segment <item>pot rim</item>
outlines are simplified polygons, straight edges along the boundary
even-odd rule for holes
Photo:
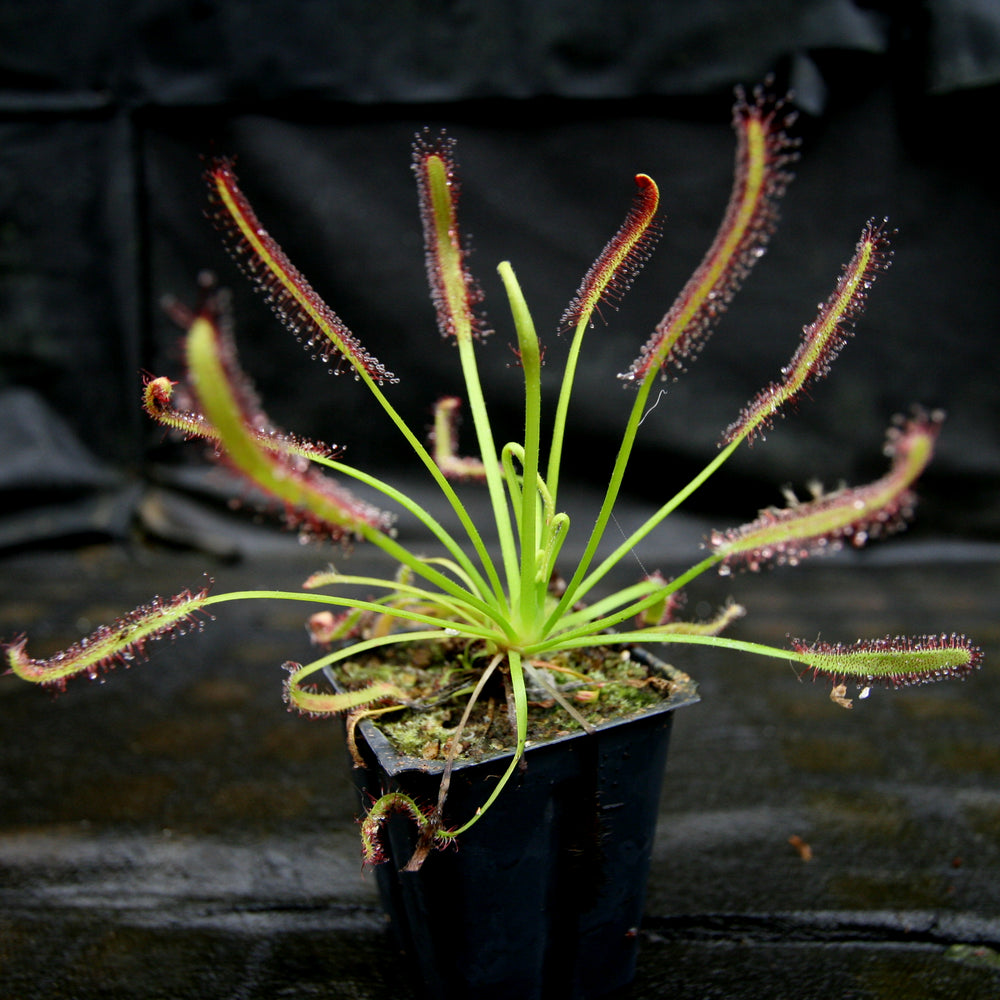
[[[651,718],[701,701],[696,682],[689,675],[660,659],[641,646],[629,647],[630,654],[638,658],[655,671],[666,676],[677,685],[676,690],[659,704],[608,720],[595,726],[595,732],[607,731],[643,718]],[[363,718],[357,726],[389,776],[415,771],[428,774],[442,773],[446,765],[444,761],[416,758],[398,753],[394,746],[373,721]],[[550,747],[593,735],[581,730],[550,739],[526,743],[525,755],[543,747]],[[453,771],[512,758],[515,750],[509,749],[486,755],[474,760],[454,761]],[[323,673],[338,692],[343,690],[331,667],[324,667]]]

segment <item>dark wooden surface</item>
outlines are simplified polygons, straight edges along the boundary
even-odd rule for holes
[[[1000,559],[988,547],[943,546],[912,540],[866,554],[763,575],[707,581],[703,596],[711,603],[732,592],[750,610],[733,635],[784,644],[786,634],[842,640],[893,633],[965,631],[986,648],[985,668],[968,681],[873,694],[848,713],[829,701],[827,684],[799,681],[790,666],[705,651],[670,650],[673,661],[696,677],[704,700],[676,718],[634,998],[982,998],[1000,996]],[[410,997],[413,981],[385,933],[372,878],[361,873],[353,797],[335,724],[289,715],[281,701],[282,661],[308,656],[301,606],[225,606],[200,635],[160,644],[149,661],[95,683],[76,683],[56,699],[11,677],[0,677],[0,998],[132,998]],[[221,590],[268,585],[295,587],[317,564],[315,555],[277,544],[243,561],[213,565],[202,554],[106,548],[9,556],[0,563],[0,636],[29,629],[32,654],[43,655],[154,594],[196,585],[207,566]],[[809,861],[788,842],[791,836],[810,846]]]

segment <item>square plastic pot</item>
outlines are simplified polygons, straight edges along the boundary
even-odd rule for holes
[[[641,650],[632,652],[679,683],[671,698],[643,713],[600,725],[594,734],[578,733],[528,747],[522,767],[484,816],[447,850],[433,852],[417,872],[401,871],[416,847],[416,828],[406,815],[392,815],[382,828],[387,861],[375,868],[381,898],[399,945],[430,997],[486,1000],[582,1000],[606,996],[634,978],[638,939],[674,709],[699,700],[692,680]],[[386,791],[398,790],[429,806],[435,802],[443,763],[399,756],[373,723],[359,723],[354,736],[366,767],[352,770],[364,809]],[[474,814],[510,762],[510,753],[453,767],[445,817],[457,825]]]

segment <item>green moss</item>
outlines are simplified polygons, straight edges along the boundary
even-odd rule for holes
[[[380,651],[384,656],[370,655],[338,665],[338,679],[347,689],[359,688],[377,680],[388,680],[407,691],[412,703],[408,708],[381,716],[377,724],[401,754],[428,760],[443,758],[447,754],[485,660],[451,661],[447,647],[416,645]],[[592,727],[637,713],[662,703],[679,690],[679,681],[650,668],[621,648],[600,648],[558,653],[549,660],[531,662]],[[481,693],[460,736],[458,759],[473,760],[514,749],[502,676],[496,674]],[[582,724],[541,689],[529,698],[528,739],[536,743],[579,731]]]
[[[954,944],[945,951],[945,958],[969,966],[983,968],[1000,971],[1000,953],[991,948],[982,945]]]

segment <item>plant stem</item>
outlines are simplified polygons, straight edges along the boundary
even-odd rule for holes
[[[481,458],[484,464],[486,480],[508,585],[509,600],[512,605],[515,601],[514,589],[517,577],[517,552],[498,457],[476,362],[473,337],[457,337],[460,360],[466,387],[467,402],[473,418]],[[506,597],[503,605],[509,610]]]
[[[715,636],[679,633],[659,632],[654,628],[636,630],[626,633],[612,633],[600,638],[605,645],[628,644],[639,642],[652,642],[666,644],[678,643],[692,645],[699,645],[808,664],[809,656],[791,649],[784,649],[764,644]],[[583,635],[559,644],[561,649],[591,647],[594,643],[594,635]]]
[[[359,367],[355,369],[426,468],[455,512],[473,545],[489,579],[496,599],[502,606],[506,605],[503,586],[480,534],[463,504],[431,455],[384,395],[371,377]],[[475,417],[477,407],[473,403],[474,394],[469,383],[469,372],[466,359],[468,353],[472,358],[471,368],[475,384],[478,389],[477,400],[484,419],[485,410],[475,368],[470,337],[467,351],[463,341],[459,341],[460,353],[469,390],[470,406]],[[492,442],[487,419],[485,431],[491,448]],[[489,463],[484,452],[488,480],[490,476]],[[483,435],[480,431],[480,447],[484,446]],[[476,419],[476,428],[480,430],[480,421]],[[497,465],[494,452],[494,471]]]
[[[524,650],[527,655],[535,655],[545,649],[563,647],[566,639],[574,639],[581,636],[590,636],[592,641],[627,620],[641,613],[663,598],[664,593],[673,593],[720,561],[722,557],[714,553],[665,586],[639,585],[614,594],[610,597],[569,617],[583,624],[568,629]],[[621,599],[629,600],[632,594],[643,594],[647,595],[604,617],[598,617],[606,607],[621,603]]]
[[[371,611],[381,614],[389,613],[397,617],[438,627],[450,634],[458,633],[486,639],[496,639],[498,634],[496,629],[466,621],[454,620],[401,608],[389,607],[383,603],[331,595],[292,591],[246,590],[209,595],[198,603],[201,608],[237,600],[293,600],[309,603]],[[402,638],[407,641],[415,637],[409,633],[404,633]],[[392,581],[385,581],[386,586],[393,587]],[[447,634],[441,630],[440,635]]]
[[[576,601],[580,585],[592,561],[606,529],[619,494],[652,383],[652,378],[647,376],[637,391],[603,502],[582,557],[558,604],[545,623],[544,631],[550,631],[568,608]]]
[[[520,493],[520,581],[519,608],[522,631],[534,628],[543,601],[539,599],[538,562],[538,491],[541,403],[540,350],[532,318],[513,270],[509,262],[503,262],[497,267],[507,293],[518,339],[519,351],[525,386],[524,437],[522,456],[522,487]],[[543,595],[547,580],[542,580]]]
[[[312,460],[339,474],[352,478],[359,482],[376,490],[389,499],[397,503],[420,521],[445,547],[466,573],[471,586],[482,596],[490,595],[491,587],[479,572],[464,550],[448,531],[423,507],[410,497],[388,483],[355,467],[321,456],[310,456]]]
[[[556,502],[568,412],[582,341],[591,317],[592,313],[589,309],[577,324],[564,369],[553,427],[546,480],[554,503]]]
[[[490,795],[471,818],[458,828],[450,831],[442,831],[440,835],[450,838],[457,837],[471,827],[488,809],[500,794],[523,758],[527,737],[527,695],[520,654],[511,649],[508,656],[508,663],[515,702],[516,730],[516,746],[511,762],[493,789]]]
[[[580,585],[574,594],[577,601],[585,594],[632,549],[710,478],[728,459],[744,437],[740,437],[729,444],[696,476],[620,544]],[[686,583],[720,560],[711,558],[699,564],[697,570],[690,570],[683,576]]]

